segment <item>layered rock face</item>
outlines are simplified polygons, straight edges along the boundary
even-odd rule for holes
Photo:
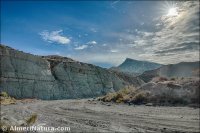
[[[90,64],[81,63],[65,57],[55,56],[37,56],[18,51],[4,45],[0,45],[0,87],[1,91],[6,91],[10,95],[17,98],[28,98],[51,99],[57,99],[78,98],[82,98],[93,97],[103,95],[109,92],[115,91],[120,89],[127,85],[131,84],[131,83],[118,76],[113,72],[107,70]],[[136,86],[142,82],[134,82]],[[134,78],[138,81],[139,79]]]

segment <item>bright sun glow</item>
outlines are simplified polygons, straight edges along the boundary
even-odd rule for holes
[[[173,7],[175,8],[170,8],[168,12],[167,16],[177,16],[178,15],[177,8]]]

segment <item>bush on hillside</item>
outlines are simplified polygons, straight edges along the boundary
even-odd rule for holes
[[[1,92],[0,95],[0,101],[1,105],[5,105],[14,104],[16,103],[16,100],[8,95],[6,92]]]
[[[105,96],[99,99],[102,101],[107,102],[125,103],[129,103],[131,102],[135,104],[140,104],[144,102],[146,102],[148,94],[147,92],[142,92],[144,91],[139,90],[132,86],[128,86],[123,89],[119,90],[118,92],[110,93]]]

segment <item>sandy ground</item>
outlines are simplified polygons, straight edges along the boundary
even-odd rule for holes
[[[140,105],[141,106],[131,106],[120,104],[103,103],[99,101],[89,101],[86,99],[82,100],[67,100],[45,101],[37,101],[25,103],[18,103],[14,105],[1,106],[1,119],[12,122],[13,125],[29,117],[33,113],[35,113],[39,116],[35,124],[36,125],[41,125],[58,127],[59,126],[69,126],[71,130],[70,132],[157,132],[195,132],[199,132],[199,108],[181,107],[156,107]]]

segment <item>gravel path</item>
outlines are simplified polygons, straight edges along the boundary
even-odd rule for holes
[[[18,103],[14,105],[1,106],[1,119],[4,121],[8,121],[13,122],[10,124],[16,124],[29,117],[32,113],[36,113],[39,116],[35,124],[36,125],[55,126],[53,127],[62,126],[69,126],[72,132],[157,132],[195,132],[199,132],[199,108],[181,107],[164,107],[138,106],[131,106],[120,104],[121,105],[107,103],[103,103],[98,101],[89,101],[85,99],[83,100],[67,100],[45,101],[38,101],[31,103]]]

